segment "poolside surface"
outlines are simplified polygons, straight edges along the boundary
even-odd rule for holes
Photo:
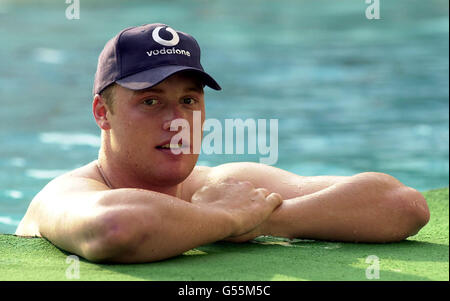
[[[19,237],[9,234],[0,234],[0,280],[88,280],[164,280],[168,281],[177,280],[262,280],[266,281],[291,280],[334,280],[377,281],[377,279],[366,279],[366,271],[369,267],[369,275],[375,275],[370,268],[374,261],[365,262],[368,256],[375,255],[379,260],[379,280],[449,280],[449,188],[423,192],[428,201],[431,213],[431,220],[418,234],[402,242],[386,244],[374,244],[330,242],[294,239],[290,240],[274,237],[257,238],[254,242],[239,244],[220,242],[199,247],[174,258],[158,262],[143,264],[93,264],[80,258],[79,267],[79,278],[73,278],[74,261],[65,262],[70,254],[60,250],[44,239]]]

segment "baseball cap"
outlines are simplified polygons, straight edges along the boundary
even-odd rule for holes
[[[111,84],[115,82],[124,87],[134,90],[146,89],[158,84],[168,77],[180,71],[191,70],[199,75],[204,84],[215,90],[221,90],[219,84],[208,74],[204,70],[200,61],[200,48],[196,40],[189,34],[175,30],[167,25],[160,23],[153,23],[140,26],[130,27],[123,30],[110,40],[106,44],[99,57],[94,83],[93,94],[98,94]]]

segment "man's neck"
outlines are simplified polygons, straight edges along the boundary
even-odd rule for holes
[[[97,162],[98,169],[104,180],[106,185],[108,185],[111,189],[128,188],[136,188],[149,190],[158,192],[177,197],[182,199],[182,183],[175,185],[164,186],[154,185],[151,184],[142,180],[142,177],[137,177],[135,173],[131,172],[127,172],[127,169],[117,165],[117,163],[108,156],[107,156],[102,148],[100,150]]]

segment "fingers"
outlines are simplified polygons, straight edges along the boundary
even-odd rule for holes
[[[276,208],[277,207],[282,203],[282,196],[280,194],[276,193],[270,193],[266,198],[267,201]]]
[[[265,188],[257,188],[253,190],[253,191],[250,198],[252,201],[266,201],[274,208],[278,207],[282,202],[282,196],[278,193],[271,193]]]
[[[264,199],[265,198],[269,195],[269,191],[267,189],[263,188],[258,188],[254,190],[256,194],[257,195],[258,195]]]

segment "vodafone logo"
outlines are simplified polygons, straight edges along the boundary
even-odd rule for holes
[[[164,46],[174,46],[178,44],[180,40],[179,36],[175,30],[170,27],[166,26],[158,26],[153,30],[152,35],[153,40],[157,43]],[[161,55],[183,55],[189,57],[191,56],[191,53],[187,50],[174,47],[168,48],[163,47],[159,49],[154,49],[146,51],[146,53],[149,57]],[[160,30],[164,28],[172,34],[172,39],[168,40],[164,39],[160,36]]]
[[[176,31],[170,27],[167,27],[164,29],[172,34],[172,39],[170,40],[166,40],[160,37],[159,33],[163,26],[159,26],[155,28],[152,33],[152,37],[154,41],[164,46],[174,46],[178,44],[179,42],[179,37]]]

